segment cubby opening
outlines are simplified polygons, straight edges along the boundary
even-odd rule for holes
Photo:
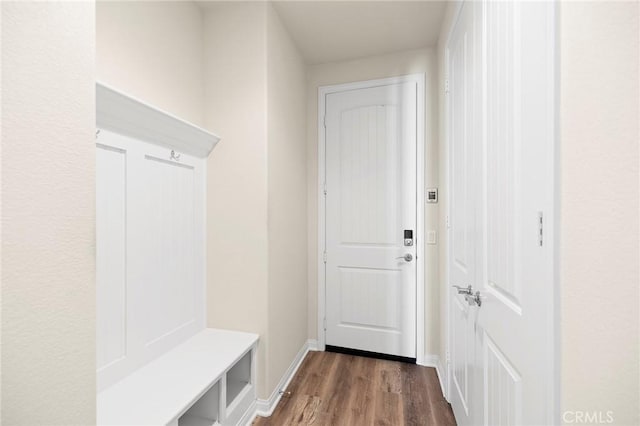
[[[220,382],[217,382],[179,418],[178,423],[179,426],[208,426],[219,425],[219,416],[220,412],[219,408],[220,398]]]
[[[227,372],[226,381],[226,401],[227,407],[231,406],[238,396],[244,393],[243,391],[251,387],[251,358],[252,352],[249,351]]]

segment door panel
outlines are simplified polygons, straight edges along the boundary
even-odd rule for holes
[[[398,212],[401,201],[398,190],[399,178],[397,169],[400,152],[398,152],[398,109],[394,104],[357,107],[340,113],[340,174],[338,184],[338,190],[340,194],[340,235],[342,245],[356,245],[393,246],[397,244],[397,233],[400,225]]]
[[[403,245],[403,229],[416,231],[416,113],[417,85],[413,83],[400,83],[328,94],[326,98],[326,309],[326,345],[336,346],[407,357],[415,358],[416,278],[415,260],[407,261],[397,258],[408,253],[415,257],[415,246],[407,247]]]
[[[521,309],[520,302],[522,294],[521,281],[514,276],[521,261],[519,246],[519,229],[513,225],[520,222],[519,212],[521,188],[519,175],[521,171],[520,160],[521,145],[520,130],[520,97],[519,82],[520,78],[519,55],[519,5],[515,2],[486,3],[486,106],[486,176],[487,252],[492,255],[488,257],[487,270],[487,288],[485,289],[508,304],[517,312]]]
[[[554,73],[554,5],[546,2],[485,2],[484,27],[486,40],[484,53],[486,66],[484,103],[486,113],[484,123],[484,210],[483,240],[479,250],[485,254],[482,277],[477,286],[485,298],[476,321],[485,354],[484,387],[485,423],[492,424],[506,417],[514,424],[550,424],[553,420],[552,399],[553,391],[553,221]]]
[[[522,424],[522,380],[517,370],[493,342],[485,332],[484,366],[485,384],[484,394],[485,402],[485,425],[517,425]]]
[[[463,3],[447,47],[450,87],[448,102],[451,186],[450,203],[451,231],[449,260],[450,284],[465,287],[472,284],[474,294],[479,290],[480,302],[466,300],[453,290],[450,306],[451,401],[458,424],[524,425],[553,424],[553,222],[554,82],[554,5],[548,2],[482,2]]]
[[[468,307],[455,296],[452,303],[452,310],[453,310],[451,327],[452,339],[453,345],[451,349],[452,371],[452,378],[455,394],[454,398],[457,411],[457,417],[464,417],[469,416],[468,397],[469,399],[469,383],[470,349],[474,349],[469,347],[472,341],[469,335],[471,330],[468,312]]]
[[[401,302],[399,298],[402,289],[398,288],[402,283],[401,271],[393,270],[358,268],[350,268],[340,267],[340,297],[341,301],[340,312],[340,324],[345,326],[366,327],[373,329],[386,330],[401,332],[401,325],[399,307]]]
[[[480,64],[478,58],[480,51],[476,34],[480,8],[473,2],[464,2],[448,46],[449,70],[449,111],[450,175],[451,188],[450,205],[450,285],[460,287],[475,286],[479,259],[477,251],[479,222],[478,192],[481,188],[478,164],[481,142],[479,103],[481,93],[477,76]],[[476,395],[481,382],[477,378],[478,371],[474,326],[477,310],[469,305],[462,295],[452,289],[450,300],[451,366],[453,391],[450,400],[459,425],[475,424],[481,404]]]

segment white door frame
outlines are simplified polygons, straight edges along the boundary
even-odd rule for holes
[[[425,293],[424,270],[425,266],[424,205],[424,193],[425,189],[424,176],[425,112],[425,73],[417,73],[403,76],[333,85],[323,86],[318,87],[318,179],[317,183],[318,199],[318,278],[317,329],[319,351],[325,350],[326,279],[325,274],[325,234],[326,214],[325,184],[326,180],[325,133],[325,127],[324,123],[326,96],[332,93],[404,83],[416,82],[417,88],[417,183],[416,187],[417,219],[415,244],[416,250],[416,334],[415,338],[416,346],[416,362],[421,365],[425,365],[424,342],[425,320]]]
[[[552,306],[553,317],[548,322],[549,326],[547,331],[553,359],[540,361],[551,363],[549,371],[552,388],[547,396],[547,403],[551,410],[553,418],[553,424],[561,424],[561,408],[560,401],[561,389],[560,304],[560,275],[559,271],[560,259],[560,202],[559,198],[560,190],[560,138],[559,131],[560,115],[559,100],[560,65],[558,61],[558,54],[560,47],[559,31],[560,27],[560,6],[559,2],[552,7],[555,21],[554,51],[549,53],[554,59],[553,67],[554,79],[554,86],[548,89],[553,92],[554,104],[549,106],[549,112],[555,119],[554,140],[550,147],[548,154],[553,163],[553,205],[551,209],[553,216],[549,222],[553,224],[548,231],[553,237],[546,240],[553,245],[553,268],[554,274],[553,291],[547,295],[547,299]],[[441,252],[444,257],[445,270],[444,281],[441,285],[440,291],[445,291],[445,297],[444,316],[440,317],[446,321],[446,336],[444,340],[445,347],[446,363],[444,367],[446,377],[444,386],[446,399],[449,400],[451,393],[451,378],[450,349],[451,345],[450,314],[450,301],[451,295],[449,270],[451,258],[450,254],[451,230],[448,225],[451,212],[451,193],[449,189],[451,184],[450,163],[452,158],[449,125],[449,113],[450,99],[448,94],[444,94],[444,118],[443,122],[444,128],[439,130],[446,145],[444,162],[440,166],[446,166],[445,181],[446,188],[445,213],[446,221],[447,249]],[[452,23],[446,35],[443,62],[444,74],[441,78],[442,87],[446,88],[449,74],[449,45],[464,2],[469,0],[461,0],[456,4],[453,16]]]

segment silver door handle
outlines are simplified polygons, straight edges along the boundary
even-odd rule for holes
[[[413,259],[413,255],[409,253],[408,253],[404,255],[396,258],[397,259],[403,259],[407,262],[411,262]]]
[[[456,288],[458,293],[458,294],[471,295],[473,294],[473,289],[471,285],[466,286],[468,287],[463,287],[456,285],[451,286],[455,288]]]
[[[455,285],[451,286],[457,289],[458,294],[462,294],[467,302],[471,306],[476,306],[480,307],[482,303],[480,291],[473,292],[473,288],[470,284],[466,287],[463,287]]]
[[[482,303],[480,291],[476,291],[475,294],[465,294],[465,299],[470,306],[478,305],[476,306],[481,307]]]

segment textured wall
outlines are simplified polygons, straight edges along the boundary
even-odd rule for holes
[[[2,418],[1,423],[9,425],[71,424],[88,425],[95,422],[95,192],[94,7],[93,3],[51,2],[2,2],[2,208]]]
[[[297,49],[273,8],[269,5],[267,12],[267,125],[268,147],[268,243],[269,273],[268,306],[269,314],[268,334],[269,342],[267,358],[268,368],[267,387],[272,392],[298,352],[307,340],[307,237],[306,136],[306,77],[305,66]]]
[[[98,80],[165,111],[198,125],[204,125],[204,70],[203,57],[204,35],[202,10],[193,2],[187,1],[98,1],[96,8],[96,63]]]
[[[208,161],[207,208],[207,294],[208,326],[260,333],[261,339],[258,354],[258,398],[268,397],[266,353],[268,348],[267,323],[268,244],[267,237],[267,110],[266,3],[250,2],[225,3],[210,3],[206,11],[205,24],[206,125],[222,137]]]
[[[639,360],[639,212],[638,159],[640,138],[639,127],[639,59],[639,2],[562,2],[560,9],[560,56],[561,234],[560,276],[561,292],[562,409],[567,423],[574,421],[573,411],[600,413],[606,421],[609,410],[616,425],[640,425]]]

